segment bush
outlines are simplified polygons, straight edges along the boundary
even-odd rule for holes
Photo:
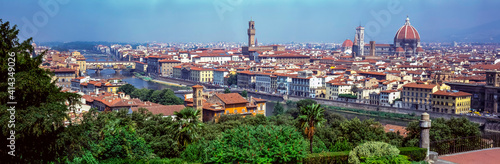
[[[179,158],[175,158],[167,159],[169,158],[162,159],[156,158],[158,159],[153,159],[147,162],[150,164],[186,164],[187,162]]]
[[[397,149],[401,150],[400,151],[400,155],[404,155],[408,157],[410,161],[420,161],[424,160],[426,156],[427,150],[426,148],[412,147],[401,147]]]
[[[209,151],[205,149],[208,148],[208,141],[207,141],[203,139],[201,140],[200,140],[187,146],[185,150],[182,152],[181,157],[185,160],[191,162],[201,162],[205,161],[209,158],[206,152],[208,152]]]
[[[335,142],[335,144],[331,146],[330,151],[334,152],[339,151],[347,151],[352,149],[352,147],[350,143],[349,143],[347,139],[343,139],[345,140]]]
[[[348,94],[339,94],[338,97],[343,98],[357,99],[357,96],[356,95]]]
[[[383,142],[371,141],[358,146],[352,150],[349,154],[349,163],[354,163],[358,164],[364,161],[361,160],[371,157],[395,156],[399,155],[399,151],[396,147],[389,144]]]
[[[210,146],[206,149],[210,159],[202,163],[233,163],[237,162],[250,163],[296,163],[305,157],[307,152],[307,142],[296,128],[288,126],[265,126],[261,125],[257,126],[248,126],[244,125],[225,132],[216,140],[210,142]]]
[[[325,164],[343,164],[347,163],[349,156],[349,151],[345,151],[341,152],[332,152],[316,153],[308,154],[304,160],[302,162],[305,164],[316,164],[320,163]]]
[[[378,157],[378,156],[366,158],[364,163],[369,164],[411,164],[411,163],[406,156],[402,155],[390,155],[388,156],[384,156]]]

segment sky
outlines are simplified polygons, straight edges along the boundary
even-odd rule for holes
[[[258,42],[264,44],[297,42],[340,43],[347,39],[353,40],[356,26],[365,26],[365,41],[373,40],[379,43],[392,43],[395,34],[409,16],[411,24],[419,31],[422,42],[500,42],[500,0],[398,0],[394,1],[376,0],[267,0],[14,0],[0,0],[0,19],[17,25],[22,39],[33,37],[35,42],[59,41],[63,42],[78,41],[141,42],[247,42],[247,33],[248,23],[251,19],[255,21],[256,35]]]

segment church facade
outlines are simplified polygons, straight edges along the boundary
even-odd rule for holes
[[[356,28],[356,33],[352,49],[352,53],[353,57],[376,56],[391,56],[404,57],[409,58],[415,56],[423,55],[424,51],[420,44],[420,36],[418,32],[410,23],[410,19],[407,17],[404,25],[398,29],[395,35],[393,44],[376,44],[375,41],[371,41],[370,44],[366,44],[364,40],[364,27],[360,26]]]

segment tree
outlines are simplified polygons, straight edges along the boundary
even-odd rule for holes
[[[480,136],[480,130],[478,124],[470,121],[464,117],[459,118],[453,118],[446,120],[443,118],[439,118],[432,120],[432,126],[429,133],[430,141],[437,141],[454,139],[459,138],[476,136]],[[414,121],[409,123],[407,128],[408,132],[408,136],[405,139],[405,146],[418,146],[420,135],[421,130],[418,121]]]
[[[174,91],[173,91],[169,89],[164,89],[162,90],[161,99],[159,103],[163,105],[180,105],[184,103],[183,100],[175,95]]]
[[[284,108],[281,104],[280,102],[276,101],[276,105],[274,107],[273,115],[278,116],[276,115],[280,115],[284,113]]]
[[[231,93],[230,89],[228,88],[227,87],[224,91],[225,94],[230,93]]]
[[[297,109],[299,109],[299,111],[302,107],[306,107],[313,104],[317,104],[317,102],[311,99],[301,99],[303,100],[298,100],[300,101],[296,102]]]
[[[246,98],[248,96],[248,92],[245,90],[243,90],[240,95],[241,95],[241,96]]]
[[[61,88],[56,86],[53,79],[54,75],[50,70],[38,67],[42,64],[42,59],[45,53],[35,57],[31,58],[31,53],[35,53],[33,47],[31,46],[32,38],[19,42],[17,26],[11,27],[9,22],[4,23],[0,18],[0,109],[0,126],[2,130],[0,137],[4,139],[2,148],[0,148],[0,159],[14,163],[29,163],[35,161],[41,163],[46,163],[53,161],[61,155],[63,144],[61,140],[61,134],[65,133],[64,121],[70,119],[67,113],[69,110],[65,102],[72,104],[76,104],[80,96],[76,94],[68,92],[61,92]],[[15,138],[15,152],[7,146],[11,143],[5,138]],[[7,104],[8,101],[17,102],[15,105]],[[15,109],[15,113],[8,110],[13,108]],[[15,157],[8,154],[8,152],[14,153]],[[11,130],[16,132],[11,135]],[[10,86],[15,89],[8,89]]]
[[[305,107],[303,105],[300,109],[300,112],[299,119],[301,126],[304,130],[304,132],[307,136],[310,142],[310,151],[312,154],[313,150],[313,140],[315,129],[316,128],[320,127],[326,120],[324,118],[324,110],[321,106],[320,104],[312,104]]]
[[[228,77],[227,83],[229,87],[233,85],[237,85],[237,74],[230,74],[229,79]]]
[[[154,103],[160,103],[162,99],[162,91],[160,90],[154,90],[152,94],[150,96],[149,100]]]
[[[175,118],[176,120],[172,127],[176,133],[176,138],[178,142],[179,146],[185,147],[186,146],[194,141],[199,137],[198,133],[200,129],[203,125],[200,120],[201,115],[201,111],[200,111],[196,109],[187,107],[188,108],[185,108],[179,112],[174,112]]]
[[[358,90],[359,90],[357,86],[358,85],[353,85],[352,84],[351,91],[353,95],[357,95]]]
[[[146,101],[148,99],[149,95],[148,96],[149,90],[150,89],[144,88],[140,89],[137,89],[135,90],[130,94],[131,98],[137,98],[143,101]]]

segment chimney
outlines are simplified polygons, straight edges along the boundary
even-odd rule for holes
[[[375,50],[376,46],[375,45],[375,41],[370,41],[370,56],[375,56]]]

